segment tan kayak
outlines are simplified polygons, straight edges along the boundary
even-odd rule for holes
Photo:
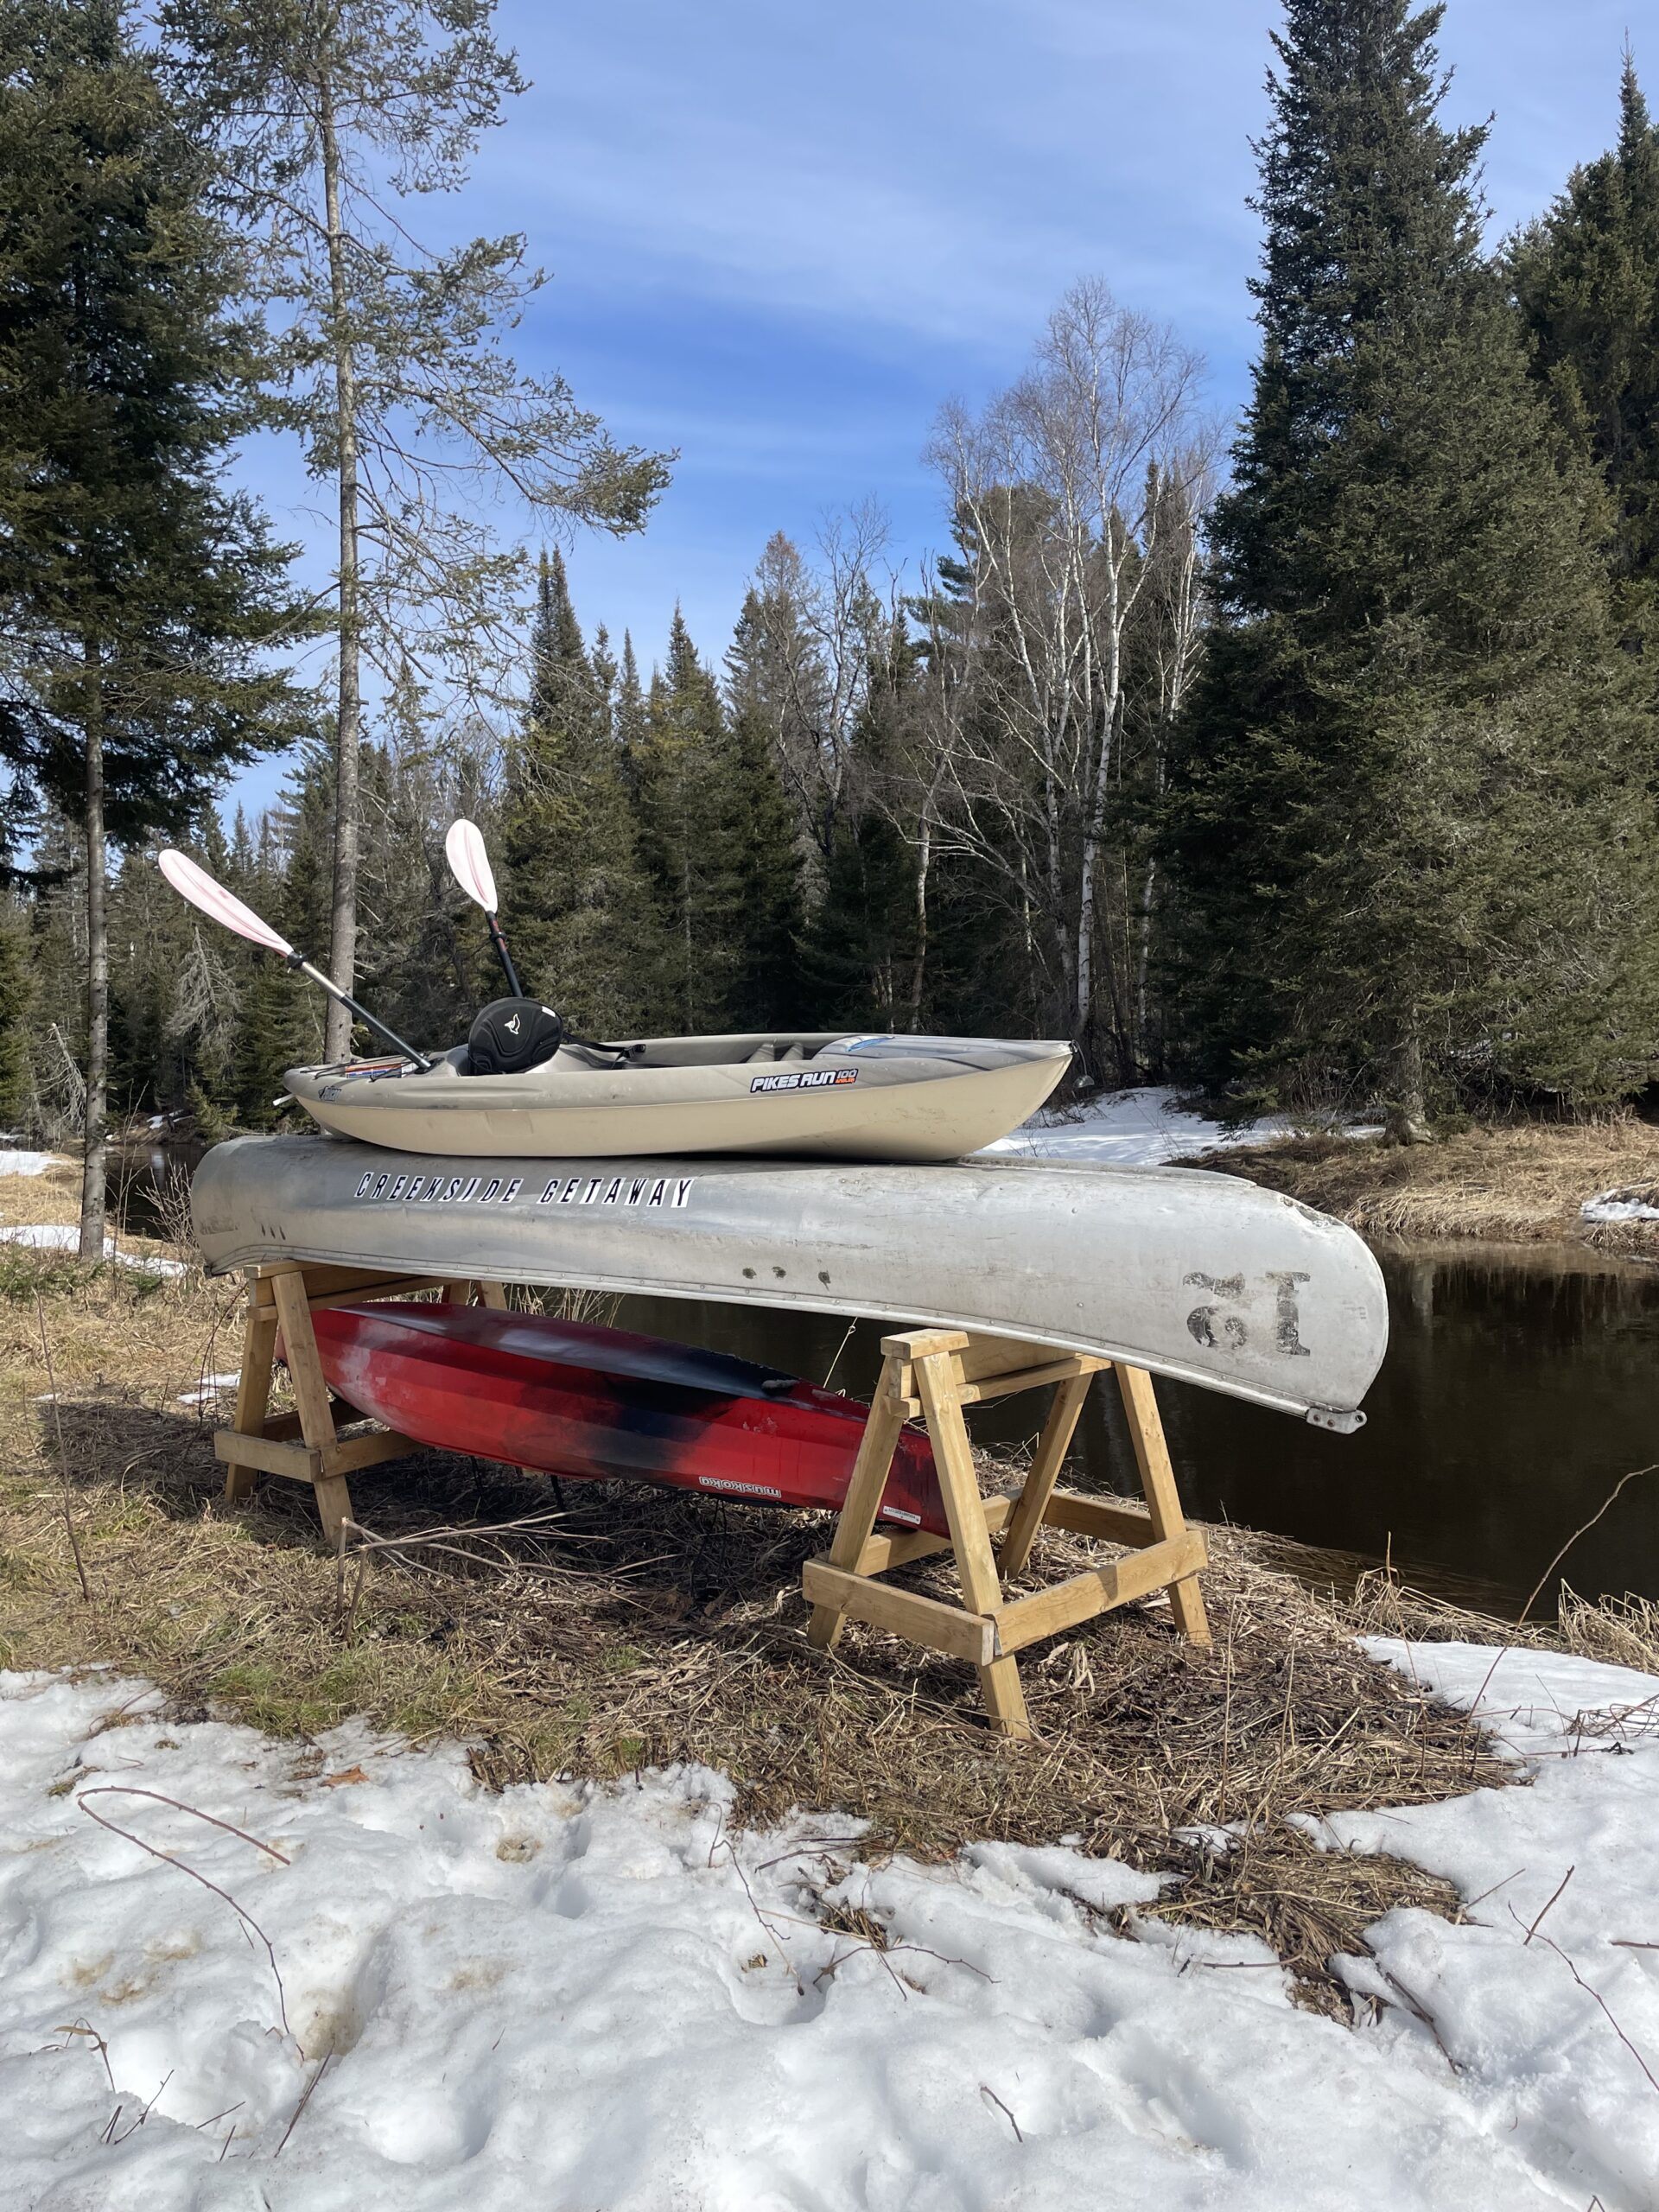
[[[481,1159],[506,1156],[583,1159],[721,1154],[930,1163],[959,1159],[1011,1132],[1043,1103],[1064,1075],[1071,1054],[1065,1043],[823,1033],[652,1039],[598,1048],[569,1042],[542,1065],[517,1074],[471,1075],[466,1047],[452,1051],[423,1073],[398,1060],[289,1071],[289,1090],[318,1123],[336,1133],[392,1149]]]

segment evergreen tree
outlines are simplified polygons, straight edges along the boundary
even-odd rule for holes
[[[1630,648],[1647,656],[1650,706],[1659,713],[1659,137],[1627,53],[1621,85],[1619,134],[1614,149],[1575,171],[1555,206],[1516,240],[1510,256],[1516,294],[1534,343],[1534,366],[1547,385],[1563,427],[1586,446],[1605,477],[1616,510],[1610,561],[1617,588],[1621,630]]]
[[[556,552],[541,563],[524,729],[509,751],[503,811],[504,887],[511,943],[524,988],[556,1003],[574,1027],[594,1035],[633,1034],[652,1027],[665,1013],[664,955],[652,882],[641,861],[632,798],[624,758],[571,601],[563,559]],[[625,679],[638,683],[630,645],[625,650]]]
[[[1482,259],[1475,168],[1484,131],[1444,128],[1433,38],[1443,11],[1394,0],[1287,0],[1257,203],[1268,235],[1256,296],[1263,341],[1231,487],[1212,518],[1217,627],[1171,769],[1182,1048],[1192,1072],[1287,1097],[1384,1092],[1403,1131],[1420,1132],[1430,1093],[1498,1094],[1535,1085],[1575,1096],[1608,1095],[1644,1075],[1653,1036],[1654,842],[1641,736],[1611,641],[1597,543],[1603,509],[1589,473],[1564,451],[1533,383],[1497,276]]]
[[[652,884],[662,926],[664,981],[675,1024],[689,1033],[719,1033],[728,1027],[743,954],[742,801],[732,738],[714,677],[700,659],[677,605],[671,628],[666,671],[654,674],[647,700],[645,728],[632,750],[640,830],[640,850]]]
[[[105,842],[132,849],[151,832],[186,827],[227,768],[292,734],[294,702],[264,657],[284,626],[283,563],[252,505],[223,490],[219,474],[245,418],[246,337],[225,311],[238,272],[223,233],[204,212],[202,153],[164,105],[152,68],[115,0],[16,0],[0,21],[0,472],[6,525],[0,534],[0,750],[41,803],[77,823],[83,834],[87,1007],[82,1253],[102,1253],[110,995]]]
[[[35,1005],[28,919],[22,900],[10,890],[0,890],[0,1132],[20,1131],[30,1116],[30,1065],[29,1039]]]
[[[802,1020],[798,942],[804,925],[803,874],[798,813],[785,788],[772,733],[776,726],[763,694],[766,645],[765,612],[753,589],[746,596],[727,659],[738,876],[737,944],[727,1017],[734,1029],[785,1029]]]

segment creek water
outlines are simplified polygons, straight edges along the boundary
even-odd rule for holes
[[[1166,1382],[1159,1389],[1172,1454],[1188,1509],[1368,1560],[1389,1557],[1409,1580],[1501,1611],[1518,1609],[1562,1544],[1601,1508],[1621,1476],[1659,1460],[1659,1270],[1568,1245],[1377,1243],[1391,1305],[1390,1346],[1357,1436],[1340,1437],[1217,1394]],[[652,1297],[621,1300],[617,1325],[741,1355],[863,1395],[874,1385],[882,1323]],[[1560,1573],[1583,1595],[1659,1594],[1659,1471],[1638,1476],[1571,1548]],[[1066,1478],[1081,1485],[1135,1489],[1133,1459],[1109,1380],[1091,1392]],[[134,1230],[155,1226],[158,1184],[195,1163],[171,1145],[124,1178],[122,1216]],[[1021,1444],[1040,1427],[1046,1394],[975,1408],[969,1421],[988,1444]],[[1551,1576],[1538,1602],[1548,1605],[1559,1576]]]

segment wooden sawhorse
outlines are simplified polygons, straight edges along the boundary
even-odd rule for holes
[[[441,1287],[451,1300],[504,1306],[507,1300],[500,1284],[482,1280],[422,1277],[288,1261],[247,1271],[248,1308],[233,1427],[215,1433],[215,1453],[227,1467],[224,1496],[232,1504],[246,1501],[260,1472],[273,1473],[313,1485],[324,1535],[337,1548],[353,1510],[346,1477],[358,1468],[428,1447],[384,1427],[342,1439],[336,1429],[334,1399],[322,1372],[311,1316],[320,1308]],[[268,1414],[276,1341],[280,1330],[296,1410],[272,1416]]]
[[[1211,1641],[1197,1575],[1207,1561],[1203,1536],[1185,1525],[1149,1374],[1120,1363],[1117,1376],[1147,1508],[1143,1511],[1057,1489],[1058,1477],[1094,1376],[1113,1362],[960,1331],[931,1328],[885,1337],[883,1370],[830,1550],[803,1567],[803,1591],[813,1607],[808,1637],[818,1649],[832,1649],[848,1615],[976,1665],[994,1729],[1012,1738],[1032,1734],[1014,1654],[1028,1645],[1159,1589],[1167,1589],[1176,1623],[1195,1645]],[[963,1406],[1048,1384],[1059,1386],[1024,1485],[1016,1497],[982,1497],[963,1412]],[[950,1535],[875,1533],[874,1522],[902,1425],[919,1415],[929,1431]],[[1044,1524],[1135,1548],[1134,1557],[1103,1565],[1024,1597],[1006,1598],[1003,1586],[1025,1571],[1037,1530]],[[892,1567],[949,1550],[955,1554],[965,1602],[958,1607],[875,1580]]]

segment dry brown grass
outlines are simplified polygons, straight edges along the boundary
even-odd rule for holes
[[[1586,1237],[1601,1248],[1659,1255],[1651,1224],[1613,1239],[1580,1222],[1582,1201],[1611,1188],[1659,1178],[1659,1127],[1623,1114],[1583,1123],[1531,1123],[1472,1128],[1423,1145],[1402,1146],[1380,1140],[1309,1135],[1205,1155],[1191,1163],[1248,1177],[1335,1216],[1363,1231],[1417,1238],[1478,1238],[1521,1243]]]
[[[1491,1637],[1496,1624],[1414,1599],[1387,1577],[1354,1598],[1299,1578],[1294,1546],[1212,1528],[1211,1652],[1183,1644],[1162,1601],[1122,1610],[1022,1662],[1038,1739],[1009,1746],[986,1732],[969,1670],[853,1625],[834,1660],[805,1646],[799,1566],[827,1540],[825,1522],[631,1485],[556,1484],[488,1464],[432,1453],[354,1478],[359,1522],[391,1546],[341,1564],[322,1548],[308,1493],[270,1480],[247,1510],[224,1510],[210,1433],[215,1415],[178,1402],[205,1375],[235,1368],[238,1340],[231,1287],[87,1270],[35,1254],[60,1401],[48,1406],[34,1291],[14,1281],[0,1305],[0,1663],[35,1668],[110,1662],[160,1682],[182,1716],[211,1711],[306,1738],[357,1713],[416,1740],[454,1733],[473,1742],[479,1776],[493,1784],[561,1773],[612,1777],[642,1764],[693,1758],[726,1768],[741,1785],[744,1818],[766,1821],[799,1803],[869,1820],[866,1850],[943,1857],[974,1837],[1048,1841],[1061,1834],[1183,1879],[1158,1910],[1170,1918],[1262,1934],[1295,1972],[1305,2000],[1339,2012],[1346,2003],[1325,1962],[1391,1905],[1411,1902],[1455,1915],[1455,1892],[1402,1863],[1315,1849],[1287,1816],[1427,1801],[1514,1778],[1472,1726],[1357,1649],[1354,1626]],[[1585,1607],[1606,1656],[1635,1657],[1653,1619]],[[1045,1577],[1080,1564],[1093,1548],[1050,1532],[1033,1563]],[[916,1586],[950,1591],[943,1569],[915,1567]],[[1194,1832],[1227,1827],[1241,1840],[1221,1852]],[[72,1530],[92,1595],[81,1597]]]

